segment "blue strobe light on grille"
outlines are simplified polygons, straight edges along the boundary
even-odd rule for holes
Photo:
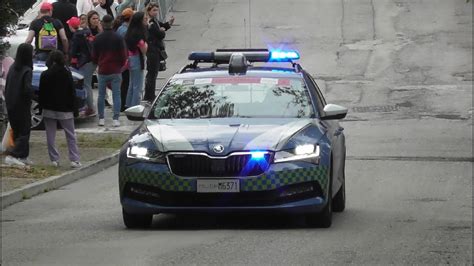
[[[254,160],[259,160],[264,159],[264,154],[265,156],[266,152],[258,151],[255,151],[251,152],[251,159]]]
[[[284,51],[286,50],[273,50],[271,51],[270,52],[270,61],[287,61],[296,60],[300,58],[300,56],[298,52],[290,50]]]

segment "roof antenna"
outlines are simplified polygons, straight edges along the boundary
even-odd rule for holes
[[[244,20],[244,45],[246,49],[247,47],[247,38],[246,40],[247,36],[246,21],[245,17]]]
[[[248,13],[249,17],[249,48],[252,48],[251,39],[252,39],[251,35],[252,36],[251,32],[252,28],[251,23],[251,0],[249,0],[249,4],[248,5],[249,9]]]

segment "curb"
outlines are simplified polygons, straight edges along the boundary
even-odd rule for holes
[[[9,206],[42,193],[53,190],[99,172],[117,163],[119,156],[119,150],[110,155],[99,159],[79,169],[69,171],[57,176],[53,176],[24,186],[18,189],[0,194],[1,210]]]

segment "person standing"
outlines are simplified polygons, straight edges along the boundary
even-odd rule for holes
[[[100,18],[98,13],[94,10],[93,10],[87,13],[87,20],[88,26],[93,36],[95,36],[103,31],[102,26],[100,22]]]
[[[121,24],[116,31],[118,34],[124,38],[125,38],[126,31],[127,32],[130,20],[134,13],[134,11],[130,8],[125,8],[122,12],[121,14],[122,22]],[[121,93],[121,111],[125,111],[126,100],[129,84],[129,71],[127,67],[123,70],[122,74]]]
[[[99,4],[95,7],[95,11],[99,14],[99,18],[102,20],[105,15],[111,15],[114,20],[117,16],[116,9],[118,5],[114,0],[99,0],[98,2]]]
[[[120,93],[121,73],[127,59],[127,49],[123,38],[112,29],[113,25],[113,17],[109,15],[105,15],[102,21],[103,32],[97,35],[95,41],[93,42],[92,57],[93,62],[98,65],[98,88],[99,92],[98,96],[97,107],[99,115],[99,126],[105,126],[104,112],[106,84],[110,82],[112,87],[113,109],[113,126],[117,127],[120,126],[119,120],[121,104]]]
[[[50,53],[46,63],[48,69],[41,73],[39,88],[39,102],[43,109],[43,115],[46,132],[48,152],[52,165],[58,167],[60,156],[55,144],[55,140],[58,121],[64,130],[68,146],[70,163],[72,168],[78,168],[82,166],[80,162],[80,157],[76,139],[74,120],[74,116],[78,114],[74,104],[75,98],[75,91],[73,79],[71,71],[66,67],[63,53],[58,50],[54,50]]]
[[[92,0],[77,0],[76,7],[78,16],[79,15],[86,14],[90,11],[94,10],[94,5]]]
[[[149,3],[146,8],[147,16],[149,17],[148,36],[147,65],[147,72],[145,80],[145,89],[144,100],[151,103],[155,98],[155,93],[156,79],[158,74],[160,61],[167,58],[164,58],[166,54],[165,50],[165,46],[163,41],[166,35],[165,31],[169,29],[174,22],[174,16],[169,21],[165,23],[159,22],[156,18],[159,12],[159,5],[156,3]]]
[[[80,19],[76,17],[73,17],[67,21],[67,23],[73,35],[71,42],[71,50],[70,54],[71,62],[71,66],[78,70],[82,74],[84,78],[84,86],[86,90],[87,94],[86,102],[87,106],[85,113],[80,115],[87,117],[95,116],[96,114],[94,106],[92,86],[92,79],[96,66],[92,61],[91,57],[92,43],[94,37],[88,28],[84,28],[80,27]]]
[[[128,50],[128,65],[130,76],[128,91],[126,99],[126,108],[140,104],[143,88],[144,69],[145,63],[145,58],[148,46],[146,42],[147,38],[147,29],[148,21],[144,12],[138,12],[133,15],[125,37]]]
[[[72,17],[77,17],[77,10],[75,5],[70,2],[70,0],[58,0],[58,1],[52,4],[53,8],[52,14],[51,16],[56,19],[60,20],[63,25],[66,25],[67,20],[68,20]],[[69,41],[72,37],[72,33],[69,29],[69,27],[65,27],[65,29],[66,35]]]
[[[80,22],[80,28],[89,28],[88,23],[87,14],[82,14],[79,16]]]
[[[53,8],[52,4],[47,2],[43,2],[40,7],[39,17],[31,22],[28,35],[25,41],[25,43],[31,44],[34,38],[35,42],[35,59],[42,61],[46,60],[50,51],[56,49],[62,50],[63,52],[67,54],[69,49],[67,37],[62,22],[51,17]]]
[[[14,145],[12,149],[8,150],[5,159],[6,165],[13,165],[24,166],[32,162],[28,159],[29,153],[29,143],[31,127],[31,113],[32,95],[33,91],[32,86],[33,54],[33,47],[29,44],[24,43],[19,45],[16,55],[15,61],[10,68],[6,79],[5,90],[5,101],[10,124],[13,131],[14,141]]]

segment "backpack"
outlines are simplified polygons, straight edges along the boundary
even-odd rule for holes
[[[38,37],[38,41],[39,49],[42,50],[53,50],[58,48],[58,33],[55,27],[54,26],[52,21],[49,21],[45,20],[43,25],[39,32]]]

